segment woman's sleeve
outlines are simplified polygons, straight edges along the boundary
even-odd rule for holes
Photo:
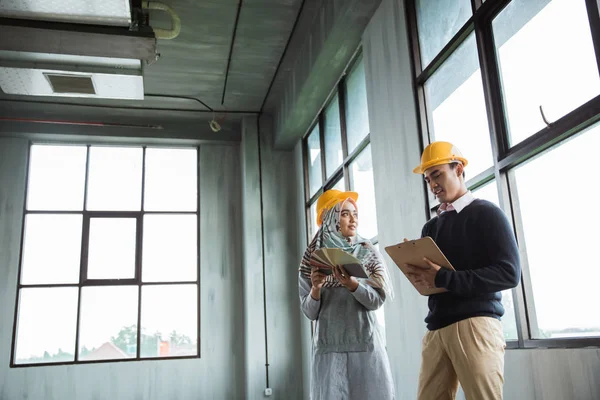
[[[299,292],[301,305],[301,309],[308,319],[313,320],[317,320],[319,313],[321,304],[321,300],[317,300],[313,299],[310,293],[312,285],[310,281],[302,276],[300,273],[298,278],[299,286]]]
[[[366,283],[358,281],[360,282],[356,290],[352,293],[355,299],[359,302],[366,308],[371,311],[376,310],[382,306],[385,301],[385,293],[383,290],[377,289],[373,287]]]

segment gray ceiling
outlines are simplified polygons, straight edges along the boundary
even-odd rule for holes
[[[161,0],[176,11],[181,19],[181,34],[173,40],[158,40],[158,51],[161,56],[158,61],[145,67],[144,74],[145,93],[153,95],[188,96],[197,98],[216,110],[239,111],[260,111],[286,46],[302,4],[302,0],[243,0],[237,23],[238,0]],[[203,109],[199,103],[189,100],[146,96],[145,101],[122,101],[14,96],[0,94],[1,99],[105,105],[141,107],[162,107],[182,109]],[[169,29],[170,21],[166,13],[152,10],[150,21],[152,27]],[[235,39],[231,48],[235,28]]]
[[[195,96],[214,108],[221,108],[222,99],[227,110],[259,111],[273,78],[298,14],[301,0],[244,0],[241,6],[228,74],[226,74],[230,49],[239,1],[233,0],[196,1],[192,0],[166,0],[165,2],[175,9],[183,22],[180,36],[173,40],[159,40],[157,48],[162,57],[154,64],[147,67],[145,73],[145,93]],[[168,28],[169,23],[161,12],[151,14],[150,26]],[[224,92],[226,76],[227,84]]]

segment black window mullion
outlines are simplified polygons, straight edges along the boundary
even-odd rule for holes
[[[417,78],[417,83],[422,85],[429,78],[433,75],[454,52],[469,36],[474,31],[474,17],[472,16],[455,35],[449,42],[427,66]]]
[[[136,220],[136,241],[135,272],[134,279],[136,284],[141,284],[142,278],[142,258],[143,236],[143,230],[144,216],[139,214]]]
[[[598,0],[586,0],[586,5],[589,23],[597,62],[597,64],[600,74],[600,18]]]
[[[506,153],[509,147],[508,142],[508,132],[505,114],[500,78],[500,72],[498,66],[491,23],[491,17],[490,20],[480,20],[476,22],[475,31],[484,95],[486,109],[494,164],[494,168],[498,169],[499,161]]]
[[[21,220],[21,228],[20,249],[18,266],[17,279],[18,284],[15,293],[15,301],[14,314],[10,363],[11,367],[15,366],[16,358],[15,360],[16,355],[15,351],[16,345],[16,337],[19,321],[18,317],[19,309],[21,286],[23,251],[25,232],[25,221],[27,213],[27,201],[29,189],[29,179],[32,143],[30,142],[28,147],[26,156],[27,166],[25,173],[25,189]]]
[[[512,216],[514,230],[519,249],[522,274],[519,286],[513,290],[513,294],[516,307],[515,314],[517,321],[518,339],[520,347],[524,347],[526,341],[531,339],[532,335],[532,330],[537,330],[536,328],[532,328],[532,324],[537,325],[537,319],[535,315],[534,298],[531,283],[530,271],[528,261],[524,229],[521,217],[520,205],[516,181],[514,171],[510,171],[505,174],[505,178],[502,183],[508,189],[503,189],[504,194],[501,200],[508,201],[510,206],[510,216]],[[510,198],[506,199],[507,195]],[[531,304],[528,304],[530,299]]]
[[[413,63],[413,74],[415,78],[421,75],[423,71],[421,62],[420,41],[419,43],[418,26],[416,12],[416,7],[415,0],[406,0],[406,11],[409,33],[409,38],[410,50],[412,54]]]
[[[325,127],[324,118],[324,112],[322,111],[319,115],[317,123],[319,128],[319,135],[321,152],[320,152],[322,179],[321,186],[323,186],[327,179],[326,163],[325,146],[325,132],[324,125]]]
[[[500,171],[498,168],[494,168],[494,171],[500,206],[507,216],[511,219],[515,236],[519,245],[519,251],[522,252],[520,244],[523,240],[522,236],[520,239],[517,230],[518,225],[516,212],[511,199],[511,186],[509,183],[508,174]],[[517,342],[519,348],[523,348],[525,340],[529,338],[529,326],[527,317],[525,296],[523,291],[524,285],[522,274],[519,285],[511,290],[513,301],[513,305],[517,330]]]
[[[197,167],[196,171],[197,175],[197,356],[201,358],[201,284],[201,195],[200,197],[201,189],[200,153],[200,147],[196,146],[197,156]]]
[[[516,145],[511,147],[503,158],[500,159],[499,166],[502,171],[513,167],[529,159],[591,126],[600,120],[600,115],[598,111],[600,108],[600,95],[598,95],[545,128]]]
[[[346,80],[344,76],[340,81],[338,85],[338,91],[340,123],[341,132],[342,140],[342,149],[343,159],[346,160],[348,156],[348,140],[347,133],[346,98],[346,94],[345,84]],[[342,169],[343,169],[344,188],[349,191],[349,180],[348,171],[344,162]]]
[[[477,10],[481,5],[482,4],[482,0],[471,0],[472,13],[475,14]]]
[[[417,107],[417,116],[418,120],[417,129],[419,137],[419,145],[421,152],[431,141],[429,130],[427,108],[425,94],[424,85],[418,83],[418,77],[422,74],[421,55],[419,41],[418,28],[416,12],[416,5],[414,0],[408,0],[406,10],[409,33],[409,46],[413,61],[412,66],[414,100]],[[426,201],[424,205],[426,219],[429,219],[430,211],[429,206],[431,202],[430,195],[427,184],[423,180],[422,185],[423,191]]]
[[[138,285],[138,305],[137,326],[136,348],[136,359],[141,359],[141,348],[140,350],[141,344],[141,308],[142,292],[142,285]]]
[[[146,166],[146,153],[147,147],[143,145],[142,162],[142,171],[141,200],[141,208],[142,214],[145,210],[145,196]]]
[[[303,170],[304,190],[305,200],[307,203],[310,199],[310,195],[309,176],[308,151],[308,136],[303,139],[302,153],[303,165]]]
[[[81,306],[82,284],[87,278],[87,269],[89,240],[89,217],[86,218],[85,211],[87,208],[88,188],[89,184],[90,162],[90,145],[88,145],[86,151],[86,158],[84,190],[83,208],[84,212],[82,223],[83,223],[82,230],[80,264],[80,272],[78,290],[76,324],[76,331],[74,355],[74,362],[78,362],[79,358],[79,344],[81,315]]]
[[[136,351],[136,359],[141,359],[141,323],[142,281],[143,246],[143,227],[145,204],[145,193],[146,171],[146,153],[147,147],[143,146],[142,165],[141,210],[142,212],[137,222],[136,242],[137,246],[136,259],[136,271],[135,276],[138,283],[138,303],[137,322]]]

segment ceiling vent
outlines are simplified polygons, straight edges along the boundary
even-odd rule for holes
[[[48,80],[51,86],[53,93],[60,94],[78,94],[95,95],[96,93],[93,82],[92,77],[90,76],[64,75],[60,74],[44,73],[44,75]]]
[[[144,100],[143,70],[141,60],[135,60],[95,57],[2,51],[0,49],[0,87],[4,93],[16,95],[72,97],[80,97],[106,99]]]
[[[63,0],[59,1],[37,0],[0,0],[0,16],[10,18],[26,19],[61,22],[119,26],[128,27],[131,21],[130,4],[128,0]]]

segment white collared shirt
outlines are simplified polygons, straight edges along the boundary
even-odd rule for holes
[[[459,213],[476,199],[472,192],[468,190],[465,194],[458,199],[453,202],[452,205],[458,214]]]

